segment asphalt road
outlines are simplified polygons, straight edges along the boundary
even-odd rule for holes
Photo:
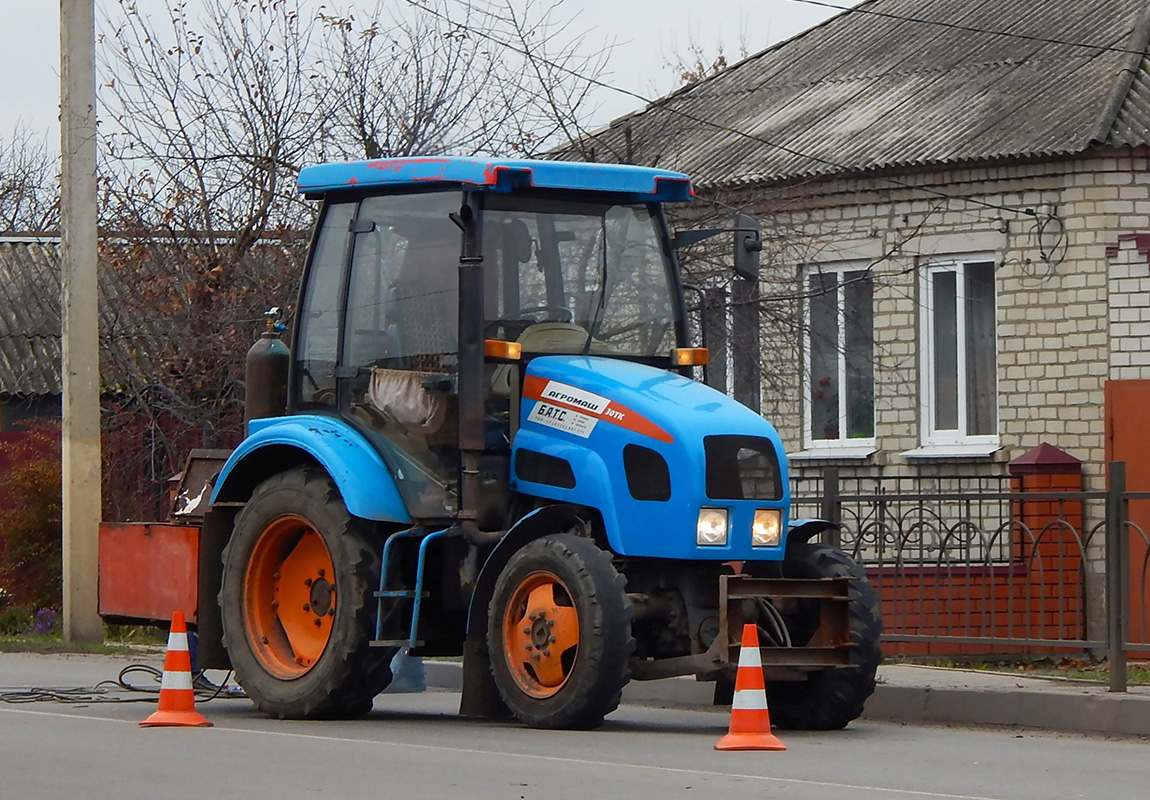
[[[0,798],[84,798],[119,800],[134,798],[304,798],[317,796],[399,798],[523,798],[800,798],[835,800],[879,798],[925,798],[1025,800],[1143,796],[1149,744],[1141,740],[1062,736],[1002,729],[968,729],[856,723],[843,732],[778,732],[789,749],[785,752],[716,752],[711,747],[727,727],[725,713],[624,706],[595,732],[532,731],[513,723],[462,719],[455,715],[459,695],[445,691],[380,697],[371,716],[355,722],[282,722],[265,718],[244,699],[221,699],[197,705],[215,728],[144,729],[135,724],[153,709],[148,703],[0,704]],[[47,685],[50,678],[70,678],[69,685],[90,685],[116,674],[115,664],[80,660],[63,665],[50,658],[0,656],[0,686]]]

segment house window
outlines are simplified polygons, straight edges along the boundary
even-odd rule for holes
[[[926,263],[923,271],[923,294],[922,339],[924,343],[922,409],[924,445],[968,444],[995,444],[997,440],[997,411],[994,264],[990,257]]]
[[[808,273],[806,283],[808,293],[805,406],[806,446],[810,449],[873,448],[874,430],[874,399],[872,277],[865,265],[845,265],[838,267],[819,266]]]

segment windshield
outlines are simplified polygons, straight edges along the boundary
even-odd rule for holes
[[[647,206],[622,206],[532,199],[524,200],[491,195],[485,213],[484,248],[487,285],[485,301],[486,337],[520,340],[525,352],[593,353],[632,356],[666,355],[675,344],[675,310],[666,259],[661,244],[659,220]]]

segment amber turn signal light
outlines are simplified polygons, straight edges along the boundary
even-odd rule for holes
[[[709,352],[707,348],[674,348],[671,352],[671,359],[674,366],[699,366],[706,365],[709,361]]]
[[[520,343],[494,339],[486,339],[484,345],[485,356],[488,358],[513,361],[520,360],[522,352]]]

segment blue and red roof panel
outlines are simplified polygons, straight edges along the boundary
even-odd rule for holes
[[[306,167],[299,172],[298,189],[302,194],[323,194],[348,190],[413,188],[434,185],[475,189],[506,193],[525,188],[555,189],[582,192],[601,192],[622,195],[632,202],[687,202],[693,198],[693,190],[688,176],[674,171],[626,165],[555,161],[445,157],[407,157],[353,162],[329,163]]]

